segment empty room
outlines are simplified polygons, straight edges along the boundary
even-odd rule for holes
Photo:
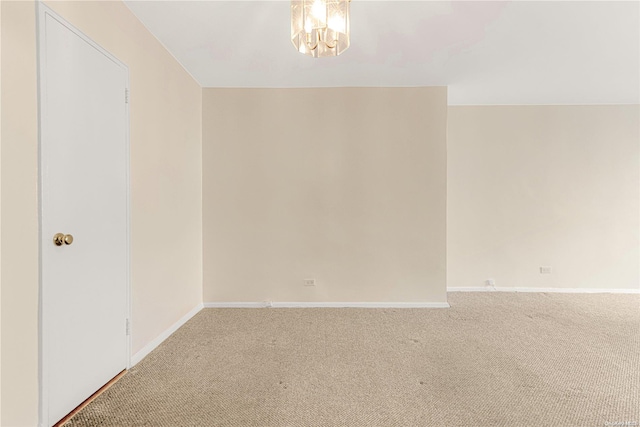
[[[640,426],[640,1],[418,1],[384,0],[68,1],[0,0],[0,427],[253,427],[380,426],[555,427]]]

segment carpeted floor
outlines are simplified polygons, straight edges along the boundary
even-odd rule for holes
[[[151,426],[155,427],[204,426],[350,426],[577,426],[640,425],[640,295],[576,294],[449,293],[450,309],[204,309],[119,381],[69,421],[65,426]]]

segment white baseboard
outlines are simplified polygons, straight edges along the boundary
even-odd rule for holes
[[[204,304],[200,303],[190,311],[145,346],[131,357],[131,367],[135,366],[138,363],[172,334],[182,326],[202,309]]]
[[[445,302],[351,302],[209,302],[204,304],[204,308],[265,308],[269,307],[276,308],[450,308],[449,304]]]
[[[204,308],[263,308],[270,307],[270,303],[266,302],[206,302],[204,304]]]
[[[512,292],[535,293],[601,293],[624,294],[640,294],[640,289],[614,289],[580,288],[543,288],[521,287],[491,287],[485,286],[483,287],[451,287],[447,288],[447,292]]]

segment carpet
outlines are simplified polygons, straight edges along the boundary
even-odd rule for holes
[[[357,309],[353,308],[289,309],[205,309],[201,311],[111,387],[64,425],[68,427],[93,426],[199,426],[299,426],[516,426],[640,426],[640,295],[513,293],[449,293],[450,309]]]

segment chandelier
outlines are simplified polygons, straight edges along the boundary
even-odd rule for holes
[[[349,47],[350,43],[349,17],[350,13],[350,0],[291,0],[291,38],[293,44],[299,52],[316,58],[339,55]]]

